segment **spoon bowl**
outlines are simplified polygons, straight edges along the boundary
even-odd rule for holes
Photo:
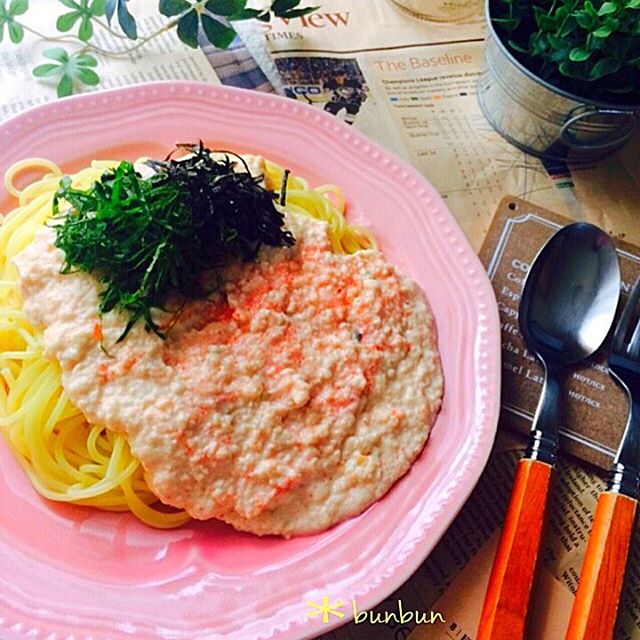
[[[564,367],[591,356],[602,344],[613,322],[620,291],[620,271],[614,245],[608,235],[592,224],[576,223],[563,228],[552,237],[539,253],[527,277],[522,295],[519,318],[521,332],[528,345],[547,366],[558,365]]]

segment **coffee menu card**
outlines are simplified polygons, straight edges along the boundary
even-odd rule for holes
[[[519,331],[518,312],[522,288],[529,267],[542,246],[557,230],[573,221],[513,197],[502,199],[480,254],[495,291],[499,311],[502,335],[502,401],[501,426],[528,434],[542,389],[543,371],[533,354],[527,348]],[[623,433],[628,413],[628,401],[626,394],[610,376],[607,366],[607,351],[610,340],[610,335],[602,349],[591,359],[567,371],[563,398],[563,414],[560,426],[561,450],[604,469],[609,468]],[[619,257],[622,279],[622,294],[616,321],[640,270],[640,248],[631,245],[618,238],[614,238]]]

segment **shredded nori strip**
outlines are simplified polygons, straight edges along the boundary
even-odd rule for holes
[[[286,205],[286,199],[288,183],[288,179],[290,174],[290,170],[286,169],[284,172],[279,203],[282,207]]]

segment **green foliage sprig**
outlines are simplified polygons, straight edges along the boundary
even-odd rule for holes
[[[62,273],[85,272],[95,274],[102,284],[99,312],[105,313],[115,309],[129,316],[121,341],[138,320],[144,320],[146,329],[164,338],[163,333],[152,317],[152,308],[164,309],[170,296],[186,299],[207,296],[211,291],[203,288],[202,273],[215,273],[234,261],[253,259],[262,245],[276,247],[293,245],[296,239],[284,227],[284,216],[275,206],[277,194],[261,186],[261,176],[253,176],[243,159],[226,152],[221,160],[213,159],[210,151],[201,144],[177,146],[193,155],[180,160],[146,161],[156,172],[144,180],[130,162],[122,162],[86,190],[73,188],[69,176],[62,179],[53,204],[56,236],[55,245],[66,254]]]
[[[24,38],[24,28],[15,18],[25,13],[28,9],[28,0],[12,0],[7,7],[5,0],[0,0],[0,42],[3,40],[5,28],[6,27],[12,42],[17,44]]]
[[[129,11],[128,0],[57,0],[65,9],[57,19],[56,26],[59,35],[54,36],[43,34],[26,23],[23,17],[29,9],[29,0],[0,0],[0,44],[7,31],[12,44],[21,43],[26,31],[46,41],[62,43],[75,43],[81,45],[78,50],[70,51],[60,46],[43,51],[43,56],[49,60],[33,69],[36,78],[58,78],[57,93],[59,97],[69,96],[83,86],[93,86],[100,82],[98,70],[99,57],[127,57],[162,34],[175,29],[178,39],[196,49],[201,41],[206,41],[218,48],[228,48],[236,36],[232,22],[254,18],[266,22],[275,17],[290,19],[315,11],[318,7],[300,7],[301,0],[272,0],[268,9],[260,10],[247,7],[248,0],[158,0],[158,13],[167,19],[162,26],[152,33],[140,34],[135,16]],[[97,44],[93,38],[98,30],[108,32],[124,45],[117,49],[108,49]]]
[[[33,70],[33,75],[39,78],[59,76],[58,89],[58,95],[62,96],[72,94],[74,87],[74,82],[90,86],[98,85],[100,80],[98,74],[93,70],[98,63],[95,57],[85,53],[76,53],[70,54],[61,46],[44,51],[43,56],[55,62],[38,65]]]
[[[562,89],[581,96],[607,100],[618,97],[630,101],[640,102],[640,0],[495,0],[491,6],[492,22],[501,38],[523,64],[537,75]]]

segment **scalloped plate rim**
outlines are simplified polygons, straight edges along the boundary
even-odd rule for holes
[[[404,174],[427,190],[453,230],[454,239],[449,241],[459,246],[459,254],[481,268],[482,277],[481,292],[473,294],[487,296],[489,303],[485,308],[486,316],[484,324],[478,322],[478,334],[485,332],[484,342],[490,352],[485,359],[494,367],[486,376],[485,390],[499,391],[500,381],[499,321],[492,288],[477,257],[451,214],[433,187],[415,169],[357,131],[339,122],[335,118],[312,107],[281,97],[238,89],[187,81],[161,81],[89,93],[43,104],[21,113],[0,124],[0,135],[14,128],[29,129],[56,125],[47,119],[58,112],[69,111],[78,106],[88,109],[92,102],[111,97],[143,96],[146,91],[157,91],[169,95],[174,99],[194,94],[202,97],[219,95],[239,103],[258,105],[279,105],[280,112],[273,108],[273,118],[287,111],[300,120],[321,122],[327,130],[342,131],[341,136],[368,148],[379,157],[386,158],[400,167]],[[466,473],[469,481],[464,484],[459,482],[444,500],[449,511],[446,518],[442,517],[443,506],[440,510],[441,517],[420,533],[423,549],[416,543],[407,553],[402,564],[394,568],[393,575],[381,578],[382,586],[372,577],[359,605],[360,610],[370,609],[404,583],[416,570],[444,533],[466,501],[478,480],[490,453],[497,426],[499,402],[490,396],[475,412],[484,416],[483,424],[477,427],[472,449],[468,452]],[[255,637],[303,640],[317,636],[343,624],[352,617],[350,611],[346,618],[313,629],[297,620],[287,622],[284,629],[272,628],[267,632]],[[5,638],[24,638],[29,631],[35,629],[27,620],[10,620],[2,615],[4,603],[0,595],[0,631],[12,634]],[[82,628],[69,626],[65,633],[82,634]],[[43,623],[37,631],[47,634],[55,631]],[[89,637],[96,639],[100,637],[91,631]]]

